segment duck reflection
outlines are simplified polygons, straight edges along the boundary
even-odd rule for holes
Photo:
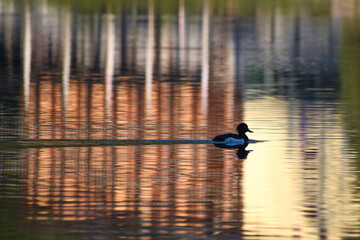
[[[236,154],[239,159],[246,159],[248,155],[252,150],[246,150],[246,148],[248,145],[248,143],[240,145],[235,145],[233,146],[225,144],[216,144],[216,143],[213,145],[219,148],[226,149],[237,149],[237,150]]]

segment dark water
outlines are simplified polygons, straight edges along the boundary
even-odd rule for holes
[[[208,143],[144,145],[140,142],[124,146],[85,146],[18,148],[0,146],[0,239],[360,239],[360,49],[359,8],[355,1],[189,1],[108,1],[106,5],[100,1],[21,1],[1,0],[0,5],[0,134],[2,139],[32,138],[37,139],[135,139],[207,140],[218,134],[234,131],[238,122],[246,122],[254,132],[247,135],[252,139],[267,141],[251,144],[244,149],[222,149]]]

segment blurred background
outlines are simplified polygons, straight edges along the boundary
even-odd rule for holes
[[[212,139],[215,135],[234,131],[238,123],[246,122],[255,133],[247,135],[252,139],[267,141],[249,145],[246,149],[220,149],[210,144],[106,146],[100,147],[25,148],[13,149],[3,145],[0,150],[0,238],[5,239],[290,239],[358,239],[360,235],[360,8],[358,0],[255,0],[200,0],[146,0],[118,1],[0,0],[0,138],[6,140],[23,138],[48,139]]]

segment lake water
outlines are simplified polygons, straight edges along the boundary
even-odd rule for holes
[[[191,0],[168,1],[102,1],[0,0],[0,129],[0,193],[0,239],[360,239],[360,72],[360,8],[355,0],[317,1],[241,1]],[[77,146],[41,147],[16,148],[4,143],[12,139],[100,139],[208,140],[219,134],[233,132],[239,122],[246,122],[255,133],[248,133],[250,139],[263,141],[249,144],[245,149],[222,149],[208,143],[175,144],[164,141],[148,145],[140,141],[125,145]]]

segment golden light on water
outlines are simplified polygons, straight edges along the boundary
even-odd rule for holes
[[[268,235],[276,235],[282,231],[290,236],[297,228],[297,235],[311,237],[311,235],[319,233],[340,238],[349,221],[352,221],[359,207],[352,203],[352,187],[350,183],[356,180],[347,174],[352,169],[344,161],[346,153],[343,148],[345,144],[341,120],[335,112],[341,111],[337,105],[330,105],[320,111],[312,105],[295,101],[291,102],[272,97],[247,102],[245,114],[256,134],[255,139],[269,140],[267,142],[254,144],[251,159],[244,164],[244,217],[249,224],[246,228],[252,231]],[[307,112],[294,111],[293,107],[302,104],[307,108]],[[269,127],[266,132],[262,129],[263,121],[267,121]],[[314,226],[313,230],[304,230],[303,226]],[[257,226],[265,226],[269,224],[268,228],[258,230]],[[306,128],[306,125],[313,126],[320,123],[320,127]],[[288,229],[281,229],[281,226],[288,226]],[[263,109],[268,110],[264,116]],[[337,215],[329,214],[336,211]],[[294,129],[301,129],[295,132]]]

